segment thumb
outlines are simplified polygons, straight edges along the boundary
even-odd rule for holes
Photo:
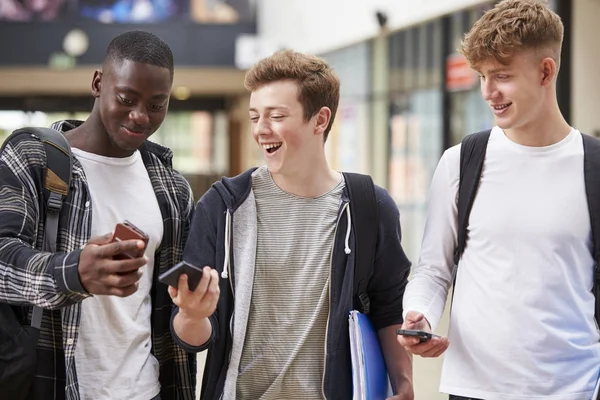
[[[409,311],[406,316],[406,321],[408,322],[417,323],[423,320],[424,319],[424,315],[421,313],[414,311]]]

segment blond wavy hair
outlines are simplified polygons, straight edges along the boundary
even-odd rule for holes
[[[279,51],[255,64],[246,74],[244,84],[247,90],[254,91],[266,84],[278,81],[289,80],[297,83],[299,90],[298,100],[303,105],[304,118],[307,122],[323,107],[328,107],[331,111],[331,116],[329,124],[324,133],[324,140],[326,141],[334,120],[339,103],[340,95],[340,81],[333,69],[327,62],[317,56],[305,54],[289,50]]]
[[[564,30],[564,26],[559,16],[549,9],[546,1],[538,0],[504,0],[497,3],[495,7],[486,12],[473,26],[471,30],[465,35],[459,50],[465,57],[471,67],[477,70],[482,62],[493,59],[504,65],[508,65],[515,54],[522,51],[533,50],[539,53],[541,57],[551,57],[559,66]]]

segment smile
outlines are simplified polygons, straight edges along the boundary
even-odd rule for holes
[[[124,127],[122,127],[125,133],[129,136],[137,138],[144,137],[147,135],[143,132],[139,132],[131,130],[129,128],[122,126]]]
[[[493,114],[498,117],[503,115],[512,104],[513,103],[507,103],[503,104],[489,104],[492,109]]]
[[[494,110],[500,111],[505,109],[511,105],[513,103],[508,103],[504,104],[496,105],[491,105]]]
[[[276,151],[282,146],[282,142],[277,142],[279,143],[271,143],[261,144],[261,147],[265,150],[270,154],[274,153]]]

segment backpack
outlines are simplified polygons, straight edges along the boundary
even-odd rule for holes
[[[355,230],[355,239],[356,243],[355,250],[354,289],[356,308],[364,314],[370,314],[370,301],[368,295],[367,289],[369,281],[373,273],[373,265],[376,251],[377,235],[379,224],[379,218],[374,185],[371,177],[367,175],[343,172],[351,204],[350,210],[351,216]]]
[[[36,348],[40,330],[43,311],[38,307],[33,307],[30,325],[25,324],[30,307],[18,307],[0,303],[0,392],[3,398],[18,400],[27,398],[32,386],[35,375],[37,362],[37,353]],[[58,131],[48,128],[23,128],[15,131],[6,139],[1,148],[0,152],[4,151],[7,144],[18,140],[21,135],[27,135],[36,137],[44,144],[47,160],[46,170],[44,177],[44,207],[39,213],[46,216],[43,246],[41,250],[55,253],[60,211],[69,191],[72,165],[72,156],[70,147],[65,137]]]
[[[491,130],[487,130],[466,136],[462,141],[460,159],[460,176],[458,196],[458,221],[457,246],[454,252],[454,261],[456,268],[466,247],[468,236],[468,224],[469,216],[477,190],[484,162],[488,142]],[[584,174],[586,193],[591,225],[594,263],[593,293],[595,297],[595,314],[596,322],[600,321],[600,272],[599,268],[600,256],[600,140],[582,133],[584,153]]]

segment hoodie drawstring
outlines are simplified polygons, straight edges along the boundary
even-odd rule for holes
[[[345,247],[344,251],[348,256],[351,252],[349,245],[349,241],[351,230],[351,219],[350,206],[349,204],[346,208],[347,218],[348,219],[347,228],[345,239]]]
[[[230,261],[230,249],[231,215],[228,209],[226,213],[225,240],[225,253],[223,269],[221,276],[224,279],[228,279],[228,272]]]

